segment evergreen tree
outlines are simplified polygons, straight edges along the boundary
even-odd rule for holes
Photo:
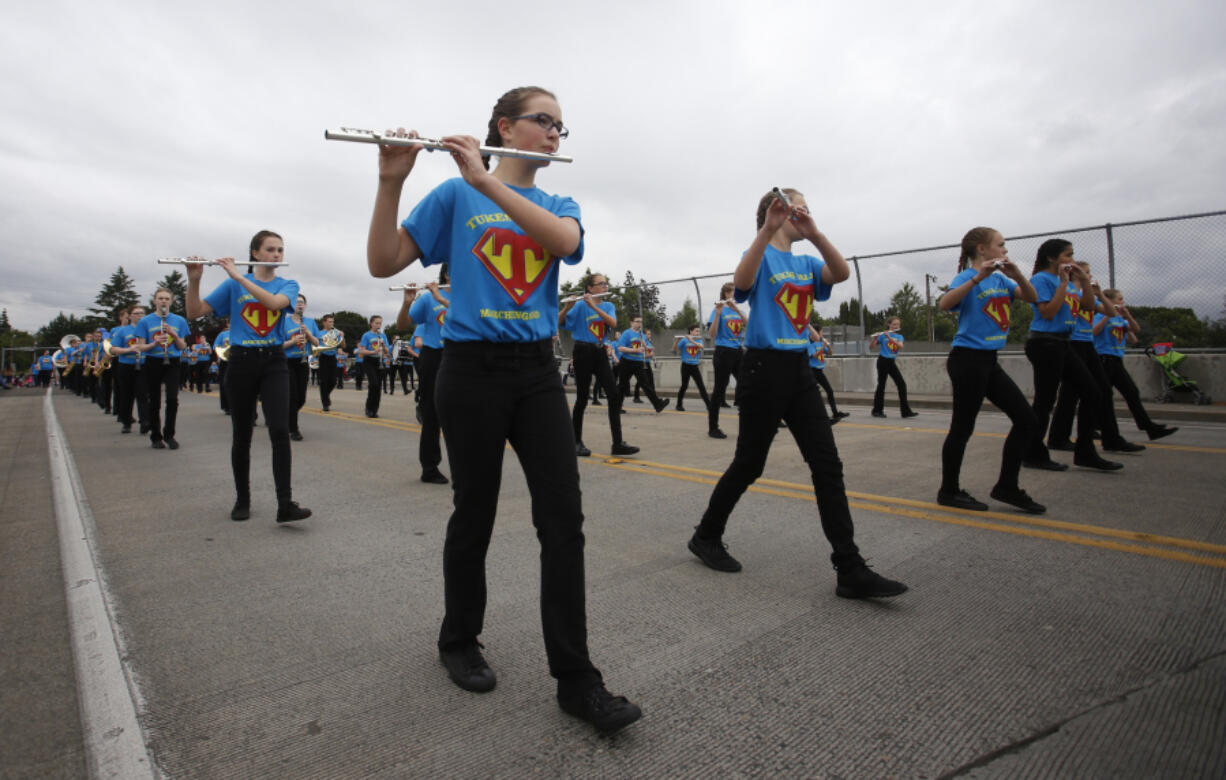
[[[687,298],[684,302],[680,311],[673,318],[670,322],[668,327],[673,330],[678,330],[687,331],[690,327],[701,324],[699,318],[697,310],[692,300]]]
[[[139,297],[136,291],[134,282],[125,272],[122,266],[119,266],[95,298],[95,306],[88,309],[97,318],[104,321],[109,326],[117,322],[119,311],[138,303]]]
[[[84,333],[92,331],[95,326],[90,318],[79,318],[74,315],[66,315],[62,311],[54,319],[38,331],[37,340],[40,345],[57,346],[63,336],[71,334],[82,338]]]
[[[622,288],[610,291],[610,295],[605,299],[614,303],[616,310],[620,328],[628,327],[631,318],[642,315],[644,329],[658,330],[664,329],[667,318],[666,309],[659,301],[659,289],[657,285],[644,284],[640,281],[636,281],[631,271],[627,271]]]
[[[180,271],[176,270],[166,276],[158,286],[168,288],[174,296],[170,311],[186,318],[185,300],[187,287],[186,279]],[[153,312],[153,293],[149,300],[149,309]]]
[[[0,313],[0,333],[8,333],[12,328],[7,313],[7,309],[5,307]]]

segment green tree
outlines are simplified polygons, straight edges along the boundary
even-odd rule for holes
[[[7,354],[7,363],[15,363],[18,374],[28,372],[34,359],[41,354],[41,351],[35,352],[28,349],[18,351],[14,348],[27,348],[34,347],[37,343],[34,335],[22,330],[9,327],[3,334],[3,343],[11,350]]]
[[[174,296],[170,311],[186,318],[185,300],[187,287],[186,279],[180,271],[175,270],[170,273],[159,283],[158,287],[164,287],[170,290]],[[149,300],[150,311],[153,311],[153,294],[157,292],[155,288]]]
[[[334,326],[345,334],[344,350],[351,355],[361,339],[363,333],[369,330],[369,322],[367,316],[351,311],[336,311],[334,315]]]
[[[692,300],[686,297],[681,309],[673,318],[669,323],[668,328],[675,330],[688,330],[690,327],[701,324],[697,310]]]
[[[616,290],[611,290],[606,299],[614,303],[620,330],[628,326],[631,319],[642,314],[644,329],[660,330],[664,328],[667,320],[666,308],[659,302],[659,288],[655,285],[646,284],[641,280],[636,281],[632,272],[627,271],[623,286]]]
[[[5,307],[0,313],[0,333],[8,333],[12,328],[7,313],[7,309]]]
[[[1014,298],[1010,307],[1010,329],[1006,343],[1023,343],[1028,339],[1034,311],[1031,304]]]
[[[136,291],[134,281],[127,275],[122,266],[119,266],[95,298],[95,306],[88,309],[93,315],[111,325],[117,322],[119,311],[138,303],[140,298]]]
[[[901,321],[901,332],[905,338],[913,340],[927,340],[927,313],[923,299],[919,295],[917,289],[909,282],[907,282],[891,296],[890,305],[884,314],[888,317],[898,317]]]
[[[55,318],[37,332],[37,342],[42,345],[57,346],[63,336],[71,334],[80,337],[86,332],[92,331],[95,326],[90,318],[80,318],[73,315],[66,315],[61,311]]]
[[[1202,347],[1208,345],[1209,327],[1207,320],[1198,319],[1191,308],[1129,306],[1131,311],[1141,328],[1138,338],[1141,344],[1147,344],[1159,341],[1172,341],[1181,347]]]

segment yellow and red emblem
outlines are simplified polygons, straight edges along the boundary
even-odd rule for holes
[[[988,299],[982,308],[983,312],[999,327],[1002,332],[1008,332],[1010,325],[1010,298],[1006,296],[995,296]]]
[[[245,303],[240,311],[240,317],[259,337],[267,337],[277,325],[281,315],[280,311],[272,311],[257,301],[250,301]]]
[[[482,234],[471,251],[508,294],[517,305],[522,305],[536,290],[545,278],[554,259],[551,254],[530,237],[506,228],[490,227]]]
[[[798,335],[804,333],[809,323],[809,317],[813,302],[812,284],[803,286],[790,283],[786,283],[781,286],[774,299]],[[738,321],[743,328],[743,321]],[[732,331],[738,336],[738,331]]]

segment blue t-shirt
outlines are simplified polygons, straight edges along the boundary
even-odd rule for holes
[[[447,313],[447,306],[433,296],[432,292],[427,291],[417,296],[409,310],[409,316],[417,326],[413,333],[413,337],[421,337],[423,346],[436,349],[441,349],[443,345],[442,335]]]
[[[957,317],[957,331],[951,346],[983,350],[1000,350],[1005,345],[1010,328],[1010,308],[1015,290],[1020,286],[1002,272],[995,271],[970,289],[953,311]],[[956,288],[978,275],[974,268],[967,268],[956,275],[950,284],[950,289]]]
[[[1123,358],[1125,354],[1126,342],[1129,326],[1127,320],[1120,316],[1114,316],[1109,319],[1101,313],[1096,313],[1094,320],[1095,327],[1102,320],[1107,319],[1107,323],[1094,338],[1096,352],[1100,355],[1109,355]]]
[[[110,337],[113,346],[126,348],[135,346],[138,340],[135,331],[135,327],[131,325],[125,325],[112,330]],[[116,356],[115,360],[124,365],[136,365],[140,359],[140,353],[124,353]]]
[[[302,325],[293,321],[292,317],[287,314],[281,318],[281,342],[287,341],[298,332],[300,328],[304,327],[306,331],[318,338],[320,332],[313,318],[304,317]],[[292,346],[286,349],[285,354],[287,358],[303,358],[305,350],[311,348],[311,343],[308,338],[303,347]]]
[[[324,350],[316,354],[320,355],[327,355],[335,357],[337,354],[338,347],[334,347],[331,349]],[[329,332],[321,329],[315,331],[321,341]]]
[[[563,326],[573,334],[573,341],[598,345],[604,343],[608,329],[606,322],[601,315],[583,300],[578,300],[567,313]],[[613,303],[605,301],[598,301],[597,308],[612,317],[616,320],[616,311]]]
[[[687,365],[697,365],[700,361],[703,349],[703,343],[701,339],[693,339],[687,336],[680,339],[678,346],[681,362]]]
[[[445,341],[533,342],[552,338],[558,328],[558,260],[527,235],[494,203],[458,177],[445,182],[428,194],[401,224],[421,249],[423,266],[449,261],[452,288],[451,305],[441,333]],[[551,195],[537,188],[512,187],[516,192],[555,215],[580,220],[580,208],[571,198]],[[571,265],[581,261],[584,249],[580,222],[581,240],[575,252],[560,261]]]
[[[808,330],[811,312],[815,301],[829,300],[833,285],[822,283],[820,276],[825,264],[821,259],[808,255],[797,255],[767,246],[753,284],[749,291],[735,290],[734,299],[739,303],[748,300],[754,315],[745,328],[745,342],[748,347],[807,353],[809,341]]]
[[[642,333],[642,332],[627,328],[622,334],[617,343],[617,347],[628,347],[638,349],[646,349],[648,345]],[[645,354],[640,352],[632,353],[623,352],[619,349],[615,349],[619,359],[628,360],[641,363],[645,361]]]
[[[809,345],[810,364],[812,368],[819,369],[824,369],[829,352],[824,341],[819,340],[817,341],[811,341]]]
[[[892,360],[896,359],[904,344],[905,338],[901,333],[895,332],[885,332],[877,336],[878,351],[880,356]]]
[[[278,329],[281,319],[293,311],[299,292],[299,286],[296,281],[277,277],[268,282],[258,280],[250,273],[244,277],[272,295],[285,294],[290,302],[283,310],[271,311],[234,279],[228,278],[203,299],[217,316],[230,318],[230,338],[233,345],[244,347],[263,347],[280,345],[284,341]]]
[[[377,341],[381,341],[384,347],[383,352],[379,355],[361,355],[363,359],[373,360],[378,359],[385,359],[390,353],[390,345],[385,334],[381,332],[376,333],[372,331],[367,331],[363,335],[360,341],[360,346],[366,350],[373,350],[378,348],[373,344]]]
[[[1070,341],[1078,341],[1090,343],[1094,343],[1093,325],[1095,315],[1099,313],[1092,309],[1080,309],[1080,288],[1073,287],[1077,303],[1071,307],[1075,315],[1073,329],[1070,337]]]
[[[744,340],[746,322],[738,313],[726,304],[722,307],[716,306],[708,319],[707,324],[708,330],[718,313],[719,319],[714,343],[717,348],[722,347],[740,349]]]
[[[38,358],[38,369],[41,371],[50,371],[54,365],[52,357],[49,355],[43,355]]]
[[[1075,317],[1080,306],[1080,290],[1070,283],[1062,287],[1059,276],[1050,272],[1044,271],[1033,275],[1030,282],[1036,291],[1037,299],[1033,306],[1033,316],[1030,328],[1031,332],[1054,334],[1068,334],[1072,331]],[[1044,318],[1039,311],[1039,304],[1052,300],[1059,295],[1064,295],[1064,302],[1061,307],[1051,319]]]
[[[194,350],[197,356],[197,360],[201,362],[210,362],[212,350],[207,341],[202,340],[194,346]]]
[[[155,335],[159,334],[163,328],[162,319],[156,313],[147,315],[139,321],[135,328],[135,335],[146,343],[153,343]],[[184,339],[191,331],[186,319],[174,313],[167,313],[164,326],[167,333]],[[180,356],[180,351],[172,337],[166,347],[156,346],[144,354],[148,358],[176,358]]]

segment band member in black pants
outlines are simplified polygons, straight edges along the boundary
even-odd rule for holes
[[[180,354],[188,346],[182,335],[189,333],[189,326],[184,318],[169,311],[174,297],[169,289],[161,288],[154,295],[155,311],[141,319],[136,326],[135,334],[146,357],[141,373],[148,396],[148,414],[152,447],[156,449],[178,449],[179,445],[175,438],[180,380]],[[164,425],[161,417],[161,390],[164,386],[166,397]]]
[[[623,399],[629,395],[630,379],[635,378],[653,406],[654,410],[658,413],[668,406],[672,399],[661,399],[656,393],[645,367],[648,356],[649,345],[642,332],[642,321],[640,317],[634,317],[631,321],[631,327],[624,331],[616,346],[621,358],[619,365],[619,393]]]
[[[709,436],[713,438],[728,438],[718,426],[719,408],[728,406],[725,399],[730,379],[738,374],[742,356],[742,347],[747,319],[732,298],[734,287],[733,283],[726,283],[721,287],[720,298],[712,312],[708,327],[709,338],[715,347],[713,358],[714,383],[708,408]]]
[[[334,342],[338,336],[337,347],[319,352],[319,367],[318,376],[321,406],[324,412],[329,412],[331,404],[331,394],[338,384],[338,362],[337,351],[343,342],[343,334],[334,328],[334,316],[328,313],[321,320],[321,336],[326,340],[331,338]]]
[[[290,381],[290,397],[288,421],[291,441],[304,440],[299,428],[299,411],[305,403],[309,376],[308,351],[319,344],[318,329],[313,319],[305,317],[306,297],[299,293],[294,311],[291,315],[282,318],[282,346],[285,351]]]
[[[355,353],[362,361],[362,369],[368,384],[368,392],[365,411],[367,417],[377,418],[383,389],[382,384],[382,358],[390,351],[390,345],[382,331],[382,316],[374,315],[369,320],[370,330],[364,333]]]
[[[420,296],[413,288],[404,290],[404,299],[397,318],[397,328],[403,331],[414,325],[413,338],[418,344],[418,419],[422,427],[419,443],[419,460],[422,468],[421,481],[432,484],[448,484],[449,480],[439,469],[442,458],[440,442],[441,431],[436,405],[436,381],[443,354],[442,330],[450,300],[442,293],[437,282],[431,282]],[[447,284],[447,267],[445,263],[440,271],[440,282]]]

